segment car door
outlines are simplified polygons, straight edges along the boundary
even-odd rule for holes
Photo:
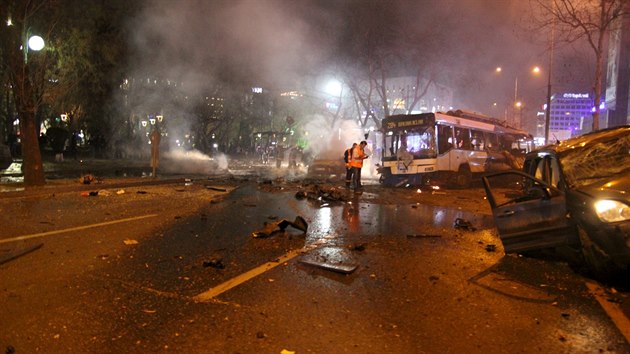
[[[492,209],[494,220],[506,253],[517,252],[554,247],[568,244],[574,229],[567,215],[565,194],[542,180],[520,171],[514,170],[485,175],[482,179],[488,200]]]

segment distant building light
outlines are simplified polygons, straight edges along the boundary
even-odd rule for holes
[[[589,94],[587,93],[564,93],[563,96],[563,98],[589,98]]]

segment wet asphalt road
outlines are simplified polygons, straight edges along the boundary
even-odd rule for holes
[[[41,243],[42,247],[0,266],[0,345],[20,353],[47,352],[86,353],[138,352],[243,353],[280,353],[283,349],[300,353],[523,353],[540,352],[557,353],[630,352],[630,346],[585,286],[585,279],[561,262],[504,255],[489,215],[459,209],[404,202],[399,204],[377,203],[379,195],[388,192],[369,185],[363,194],[347,194],[349,202],[328,204],[295,198],[295,187],[263,188],[252,182],[213,185],[220,190],[207,189],[200,181],[190,185],[117,187],[96,197],[81,197],[79,191],[0,200],[2,223],[0,250],[7,252]],[[281,219],[292,220],[300,214],[309,224],[305,234],[294,228],[267,238],[254,238],[251,233]],[[302,263],[310,260],[358,267],[349,275]],[[456,217],[471,222],[476,231],[453,229]],[[8,240],[25,235],[38,236],[24,240]]]

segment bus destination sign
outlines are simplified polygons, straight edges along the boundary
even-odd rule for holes
[[[386,122],[386,128],[388,129],[403,128],[413,126],[425,125],[427,123],[426,119],[422,118],[414,117],[414,119],[405,120],[389,122]]]

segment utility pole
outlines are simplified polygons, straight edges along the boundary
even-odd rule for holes
[[[545,114],[545,144],[546,146],[549,142],[550,115],[551,111],[551,83],[553,60],[554,47],[555,27],[555,16],[554,18],[551,32],[549,57],[548,72],[547,97],[547,102]]]

